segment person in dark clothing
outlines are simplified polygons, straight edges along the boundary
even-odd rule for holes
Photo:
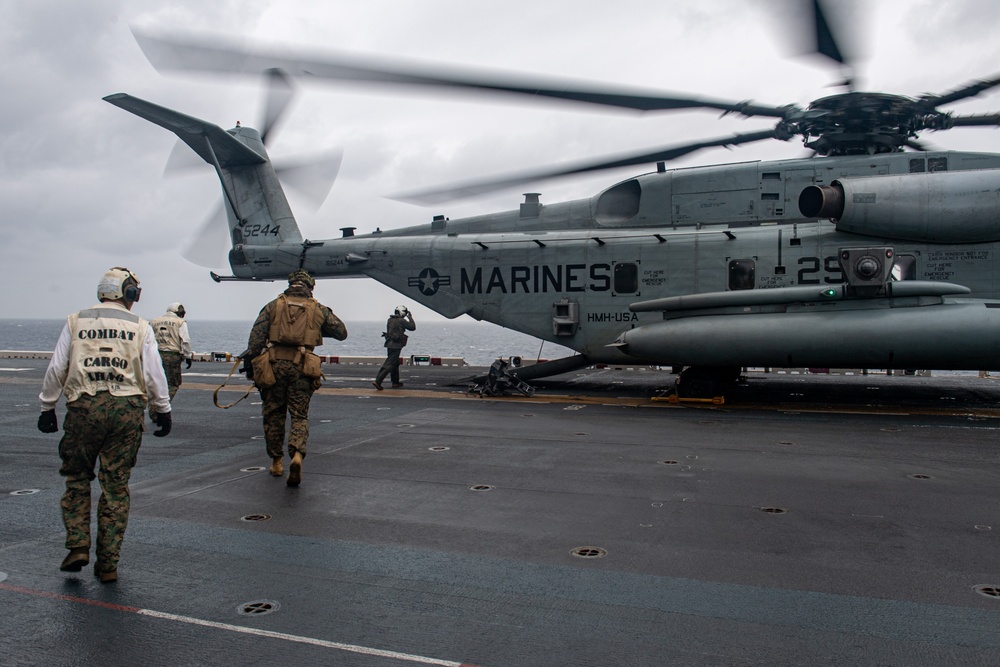
[[[416,327],[413,317],[406,307],[401,305],[396,308],[394,312],[387,320],[386,331],[382,334],[385,339],[384,345],[387,349],[387,357],[373,382],[376,389],[380,391],[383,389],[382,383],[386,376],[390,376],[393,388],[401,388],[403,385],[399,377],[400,355],[402,348],[406,345],[408,338],[405,331],[414,331]]]

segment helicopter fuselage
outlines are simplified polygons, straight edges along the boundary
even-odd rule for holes
[[[253,227],[230,254],[234,276],[241,279],[280,279],[299,266],[319,277],[368,276],[449,318],[465,314],[574,349],[595,363],[640,359],[663,365],[828,365],[976,368],[1000,363],[995,338],[981,335],[1000,311],[981,306],[968,313],[955,305],[998,299],[994,268],[1000,233],[995,212],[1000,175],[999,155],[945,152],[763,162],[663,171],[626,180],[589,199],[546,205],[531,194],[518,210],[452,221],[440,217],[429,224],[335,239],[268,246],[253,244]],[[631,306],[670,297],[783,289],[814,286],[816,294],[783,304],[745,304],[735,297],[730,304],[690,310],[634,310]],[[853,194],[851,232],[836,220],[805,217],[797,200],[808,187],[875,182],[882,190]],[[841,259],[843,249],[867,249],[891,252],[872,285],[853,286]],[[893,297],[877,288],[901,280],[958,285],[969,290]],[[938,327],[953,331],[951,339],[971,352],[964,355],[937,345],[903,353],[920,331]],[[946,172],[950,190],[911,187],[914,179],[940,180]],[[842,298],[821,300],[822,289],[852,287]],[[916,215],[892,215],[909,207],[927,220],[915,225]],[[854,209],[868,205],[874,214],[859,215]],[[905,341],[893,341],[892,331],[898,331]]]
[[[657,171],[620,182],[590,198],[546,205],[532,192],[516,210],[453,220],[437,215],[429,224],[358,234],[346,226],[341,239],[303,239],[257,130],[241,127],[228,130],[122,93],[105,99],[174,132],[215,169],[222,186],[232,246],[229,257],[233,275],[215,280],[278,280],[301,268],[320,278],[369,277],[447,317],[470,316],[577,350],[576,364],[632,362],[719,369],[722,377],[743,366],[790,366],[976,370],[1000,368],[1000,285],[997,274],[1000,226],[1000,154],[955,152],[889,153],[733,164]]]

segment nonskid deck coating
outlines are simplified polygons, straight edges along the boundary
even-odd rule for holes
[[[252,468],[266,465],[257,395],[227,411],[212,406],[210,384],[193,374],[214,368],[198,363],[175,401],[174,431],[166,438],[145,438],[132,481],[133,508],[117,585],[100,585],[88,570],[72,576],[56,570],[63,554],[55,437],[34,430],[43,361],[25,371],[0,373],[0,395],[8,410],[0,451],[0,570],[8,574],[0,589],[6,612],[0,664],[65,663],[100,657],[104,664],[131,664],[142,650],[149,665],[268,661],[351,665],[450,664],[506,665],[707,664],[995,664],[1000,656],[1000,603],[975,587],[1000,583],[995,557],[1000,520],[997,423],[990,413],[1000,394],[992,380],[923,378],[799,379],[755,378],[719,408],[637,409],[673,378],[592,370],[539,384],[538,399],[469,399],[452,370],[404,369],[404,390],[368,391],[366,373],[337,372],[312,401],[310,446],[299,490]],[[241,604],[272,599],[280,608],[259,618],[239,614]],[[573,554],[578,547],[601,548],[607,555],[587,560]],[[114,605],[156,612],[144,616],[119,610]],[[265,521],[241,521],[254,513],[270,516]]]

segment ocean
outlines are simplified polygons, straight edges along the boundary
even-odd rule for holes
[[[409,333],[409,341],[403,355],[422,355],[463,358],[472,366],[489,366],[495,359],[519,356],[525,359],[552,359],[574,354],[570,349],[526,335],[483,322],[457,320],[445,321],[417,322],[417,330]],[[196,353],[227,352],[236,356],[246,348],[247,338],[253,321],[203,320],[192,319],[188,323],[193,349]],[[53,349],[64,324],[65,319],[0,319],[0,350],[49,351]],[[385,326],[385,322],[347,322],[349,337],[343,342],[330,339],[315,351],[322,355],[355,356],[385,356],[381,334]]]

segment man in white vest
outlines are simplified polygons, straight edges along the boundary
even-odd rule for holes
[[[99,304],[69,316],[63,328],[44,377],[40,398],[41,410],[37,428],[46,434],[58,431],[55,408],[61,394],[66,396],[67,413],[58,452],[62,461],[60,472],[66,479],[66,489],[60,504],[67,533],[65,547],[70,550],[59,569],[76,573],[89,563],[90,546],[91,484],[99,460],[98,479],[103,492],[98,502],[97,539],[94,573],[103,583],[116,581],[120,550],[129,514],[129,478],[139,450],[148,397],[153,420],[159,427],[154,436],[165,436],[171,431],[171,413],[167,385],[152,329],[147,321],[129,311],[141,294],[137,277],[127,269],[118,266],[106,272],[97,286]]]
[[[165,314],[151,321],[169,388],[169,397],[172,402],[178,389],[182,382],[181,363],[186,359],[186,368],[191,369],[193,356],[187,324],[183,319],[186,313],[183,304],[176,302],[169,305]]]

